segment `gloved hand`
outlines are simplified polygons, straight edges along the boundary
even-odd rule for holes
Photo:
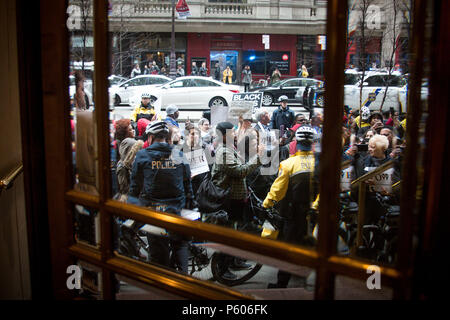
[[[266,198],[263,203],[263,207],[266,208],[270,208],[274,206],[274,202],[268,198]]]
[[[189,210],[193,210],[193,209],[198,207],[198,204],[195,199],[192,195],[188,194],[186,197],[186,201],[185,208]]]

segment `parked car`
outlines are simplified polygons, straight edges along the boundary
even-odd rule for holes
[[[108,77],[109,83],[110,86],[119,85],[125,81],[127,80],[127,78],[120,76],[114,75],[112,75]]]
[[[226,106],[230,105],[232,97],[234,93],[239,93],[239,86],[227,84],[215,80],[210,77],[192,76],[186,76],[175,79],[158,87],[153,87],[149,92],[151,96],[151,103],[153,103],[157,112],[165,109],[169,104],[175,104],[181,110],[203,110],[213,106]],[[136,105],[140,99],[140,93],[136,93],[133,100]]]
[[[400,98],[399,94],[402,87],[406,86],[406,79],[402,76],[379,72],[369,72],[364,78],[363,80],[359,80],[356,84],[345,86],[344,91],[344,104],[354,110],[359,109],[361,100],[363,106],[367,106],[371,110],[379,110],[382,103],[382,111],[386,111],[392,108],[397,111],[401,111]],[[385,101],[382,100],[387,90]],[[360,98],[361,92],[363,97]]]
[[[320,87],[316,85],[308,87],[308,91],[305,97],[305,101],[303,101],[304,97],[304,89],[298,91],[295,98],[303,104],[307,104],[309,106],[324,108],[324,99],[325,87],[323,83]],[[360,72],[351,69],[345,70],[344,83],[344,91],[348,90],[348,89],[353,87],[360,79]]]
[[[324,83],[322,81],[310,78],[292,78],[278,81],[267,87],[254,90],[254,92],[263,92],[263,99],[262,104],[265,106],[269,106],[277,102],[278,98],[283,95],[287,96],[290,102],[299,102],[295,97],[298,91],[301,90],[301,96],[306,86],[320,86]]]
[[[109,88],[109,93],[110,101],[116,106],[123,104],[130,104],[130,98],[135,96],[137,92],[142,93],[143,91],[150,92],[151,89],[156,86],[160,86],[172,80],[172,79],[166,76],[162,75],[140,75],[128,80],[123,82],[118,85],[114,85]]]

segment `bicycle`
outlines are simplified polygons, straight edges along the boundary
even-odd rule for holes
[[[188,245],[188,274],[196,278],[204,280],[213,280],[228,286],[234,286],[239,285],[247,281],[257,274],[263,265],[253,261],[234,258],[229,268],[236,278],[232,279],[226,278],[222,266],[224,254],[214,250],[210,247],[208,242],[200,241],[195,242],[192,238]],[[200,218],[202,222],[211,223],[224,226],[230,226],[242,231],[260,234],[265,220],[272,224],[276,230],[280,229],[283,222],[283,218],[279,216],[275,209],[265,209],[262,205],[263,201],[257,197],[253,189],[249,188],[249,210],[252,219],[242,223],[237,223],[233,227],[228,219],[228,214],[223,210],[206,214],[200,214]],[[146,263],[151,263],[150,249],[148,244],[147,237],[149,233],[153,234],[166,231],[165,230],[154,226],[139,224],[132,220],[119,221],[121,232],[119,239],[119,253]],[[182,269],[174,262],[176,261],[171,253],[170,260],[170,267],[179,271]],[[241,264],[245,264],[244,268]]]
[[[275,230],[280,230],[284,221],[284,220],[275,209],[265,209],[263,206],[263,201],[259,198],[251,187],[248,187],[249,195],[249,203],[248,207],[251,219],[242,223],[233,226],[238,230],[245,231],[256,234],[261,234],[264,223],[266,220],[272,225]],[[248,267],[240,269],[239,266],[231,266],[230,271],[237,277],[234,279],[227,279],[224,275],[226,269],[222,268],[220,264],[224,262],[220,254],[216,252],[213,255],[211,261],[211,269],[215,280],[222,284],[229,286],[234,286],[239,285],[247,281],[256,275],[262,267],[262,264],[254,261],[246,260],[240,261],[248,264]]]
[[[376,224],[371,224],[363,225],[362,230],[362,243],[357,249],[357,255],[373,261],[382,262],[393,263],[396,258],[396,248],[397,244],[400,207],[393,204],[393,197],[389,196],[384,196],[376,192],[375,197],[380,206],[384,210]],[[339,223],[338,232],[338,236],[343,240],[349,251],[356,245],[357,227],[358,203],[352,202],[348,193],[340,193],[340,207],[338,219]]]

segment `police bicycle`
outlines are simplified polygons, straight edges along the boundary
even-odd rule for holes
[[[381,209],[381,213],[378,221],[374,224],[367,224],[362,226],[362,242],[356,250],[358,256],[379,262],[392,263],[396,260],[396,254],[398,238],[400,208],[396,203],[394,196],[383,195],[377,192],[375,197]],[[356,245],[358,222],[358,204],[352,201],[348,192],[344,192],[339,195],[340,204],[338,214],[338,252],[341,254],[348,254]]]

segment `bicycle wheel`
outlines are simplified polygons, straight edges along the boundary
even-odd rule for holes
[[[202,280],[208,280],[212,281],[214,278],[211,268],[211,258],[213,254],[212,249],[206,248],[198,244],[193,243],[189,245],[189,258],[188,265],[189,275],[195,278]]]
[[[232,275],[236,276],[234,279],[226,278],[224,274],[226,270],[221,269],[221,264],[224,260],[224,254],[216,252],[212,254],[211,263],[211,270],[215,280],[222,284],[229,286],[234,286],[239,285],[250,279],[261,269],[262,265],[256,262],[245,260],[245,264],[249,264],[248,268],[243,268],[235,267],[234,268],[232,264],[228,269]],[[235,259],[233,256],[233,260]]]

